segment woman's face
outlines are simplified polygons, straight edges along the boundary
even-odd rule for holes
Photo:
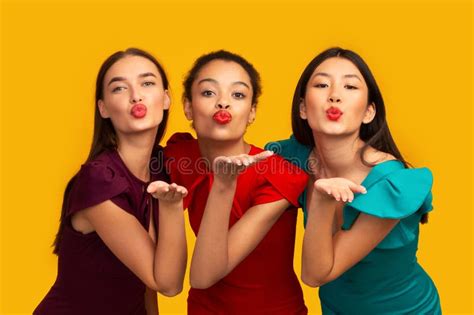
[[[203,138],[220,141],[234,141],[242,138],[248,125],[255,119],[255,108],[252,103],[253,90],[248,73],[237,63],[231,61],[217,60],[213,60],[201,68],[192,85],[191,89],[192,101],[186,99],[184,106],[185,114],[188,119],[193,121],[193,126],[196,131],[198,138]]]
[[[109,68],[104,78],[103,87],[103,99],[99,100],[98,105],[102,118],[110,118],[115,128],[116,132],[126,134],[135,133],[157,128],[161,122],[163,117],[163,110],[169,108],[170,104],[170,99],[166,90],[164,90],[161,76],[155,64],[146,58],[138,56],[126,56],[118,61]]]
[[[368,104],[368,88],[362,75],[356,66],[350,61],[344,58],[333,57],[326,60],[317,67],[310,78],[306,87],[306,94],[300,105],[300,115],[302,119],[307,119],[309,125],[313,132],[322,134],[338,136],[358,134],[362,123],[370,123],[375,115],[375,108],[374,104]]]

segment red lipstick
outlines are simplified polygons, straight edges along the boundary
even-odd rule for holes
[[[341,110],[339,108],[331,106],[326,112],[327,118],[332,121],[337,121],[343,114]]]
[[[212,116],[213,120],[219,124],[223,125],[227,124],[232,121],[232,116],[228,111],[224,110],[219,110]]]
[[[136,104],[132,106],[131,111],[131,115],[136,118],[141,118],[145,117],[147,112],[147,108],[145,105],[141,104]]]

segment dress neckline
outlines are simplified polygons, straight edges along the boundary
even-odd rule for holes
[[[114,160],[118,163],[124,168],[131,178],[137,182],[142,185],[146,185],[152,181],[144,181],[139,178],[132,173],[125,163],[116,149],[115,148],[112,152]]]

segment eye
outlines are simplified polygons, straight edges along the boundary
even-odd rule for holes
[[[319,88],[324,88],[328,87],[328,84],[322,83],[318,83],[314,85],[314,87]]]
[[[206,97],[209,97],[213,95],[214,94],[215,94],[213,91],[209,90],[203,90],[205,91],[201,92],[201,96],[202,95]]]
[[[156,83],[152,81],[147,81],[142,84],[145,86],[152,86],[156,85]]]
[[[118,86],[112,89],[112,93],[117,93],[122,91],[126,89],[127,88],[122,86]]]
[[[234,97],[238,99],[242,99],[246,97],[247,96],[243,93],[239,92],[235,92],[233,95]]]
[[[345,88],[351,90],[358,89],[356,86],[352,85],[345,85]]]

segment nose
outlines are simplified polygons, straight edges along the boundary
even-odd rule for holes
[[[133,104],[138,103],[144,100],[137,89],[133,89],[131,90],[130,99],[130,103]]]
[[[331,95],[329,98],[329,102],[332,103],[340,103],[341,101],[341,99],[336,95]]]
[[[230,105],[228,104],[223,103],[225,102],[220,102],[216,104],[216,107],[219,109],[226,109],[230,108]]]

